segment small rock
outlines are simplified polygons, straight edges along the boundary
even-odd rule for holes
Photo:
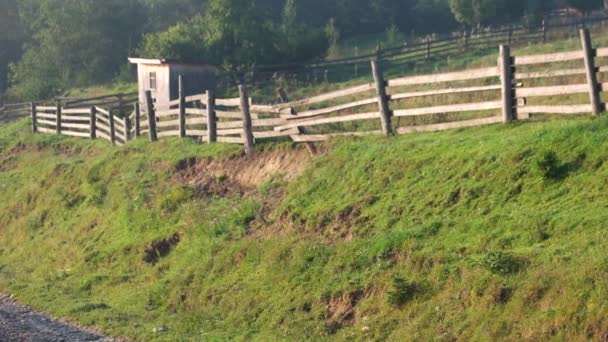
[[[370,331],[370,327],[369,326],[365,326],[361,329],[363,333],[364,332],[368,332]]]
[[[167,328],[163,326],[161,326],[153,328],[153,332],[155,333],[159,333],[167,331]]]

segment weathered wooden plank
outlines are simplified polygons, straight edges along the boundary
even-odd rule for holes
[[[374,119],[379,119],[381,115],[377,112],[354,114],[342,116],[326,118],[320,118],[309,120],[300,120],[293,122],[291,122],[285,125],[275,127],[274,130],[277,131],[284,130],[296,127],[312,126],[331,123],[347,122],[352,121]]]
[[[484,125],[498,123],[502,122],[503,118],[500,116],[495,116],[493,117],[461,121],[445,123],[433,124],[417,126],[401,127],[396,130],[400,134],[404,134],[417,132],[421,132],[440,131],[449,129],[471,127]]]
[[[242,114],[239,112],[231,112],[216,110],[216,117],[219,118],[242,119]]]
[[[160,131],[157,133],[157,137],[164,137],[179,136],[179,131],[177,128],[176,130]]]
[[[295,107],[317,103],[335,99],[364,92],[374,90],[375,88],[375,83],[369,83],[349,88],[327,93],[296,101],[289,102],[276,105],[275,108],[278,110],[282,110],[286,108]]]
[[[242,134],[243,130],[242,126],[241,128],[223,129],[217,130],[217,135],[219,136],[234,135],[238,135]]]
[[[200,94],[198,95],[194,95],[185,97],[186,102],[192,102],[199,101],[205,103],[207,99],[207,98],[206,94]]]
[[[299,132],[298,128],[294,128],[289,130],[283,131],[271,131],[255,132],[253,133],[255,138],[258,139],[262,139],[280,137],[289,136],[300,133]]]
[[[190,108],[186,108],[186,114],[189,115],[201,115],[205,116],[207,115],[207,111],[206,109]]]
[[[179,125],[179,120],[177,119],[178,120],[163,121],[159,121],[156,123],[156,127],[160,129],[161,128],[174,127],[178,127]]]
[[[243,126],[243,122],[240,120],[238,121],[218,122],[217,125],[217,129],[225,129],[238,128],[242,128]]]
[[[281,114],[282,110],[274,106],[270,105],[262,105],[256,104],[258,105],[252,105],[251,104],[250,109],[252,113],[264,113]]]
[[[57,108],[53,106],[37,106],[37,110],[42,111],[56,111]]]
[[[206,137],[207,135],[207,130],[198,130],[188,129],[187,132],[187,136],[196,137]]]
[[[80,129],[84,129],[89,130],[90,128],[90,124],[85,124],[67,123],[62,123],[62,128],[69,128]]]
[[[235,138],[231,137],[217,137],[217,142],[224,143],[243,144],[244,144],[244,141],[242,137]]]
[[[592,108],[590,104],[583,104],[581,105],[557,105],[535,106],[526,106],[518,108],[518,113],[532,114],[537,113],[560,114],[575,114],[592,113]]]
[[[219,106],[235,107],[240,106],[240,98],[231,98],[229,99],[216,99],[216,105]]]
[[[546,78],[563,76],[578,75],[583,75],[586,73],[585,69],[571,69],[553,70],[549,70],[537,72],[515,72],[515,79],[519,80],[535,78]]]
[[[37,112],[36,116],[39,118],[43,118],[55,120],[56,119],[56,115],[54,114],[49,114]]]
[[[375,98],[371,98],[353,102],[330,107],[313,110],[306,111],[299,113],[296,115],[288,115],[284,116],[285,119],[290,120],[303,119],[301,118],[313,117],[336,112],[343,110],[354,108],[361,106],[373,104],[377,104],[377,98],[373,97]]]
[[[62,122],[69,121],[88,122],[90,121],[90,113],[88,116],[84,116],[66,115],[62,115]]]
[[[487,78],[499,76],[498,69],[497,67],[489,67],[487,68],[483,68],[454,72],[418,76],[414,76],[389,80],[387,85],[390,87],[405,86],[423,84],[470,80]]]
[[[253,127],[258,127],[275,126],[282,125],[287,123],[287,120],[286,120],[282,118],[272,118],[270,119],[254,119],[252,122]]]
[[[597,48],[596,51],[596,56],[599,57],[604,57],[608,56],[608,48]]]
[[[489,102],[446,105],[440,106],[420,108],[407,109],[399,110],[394,110],[394,116],[413,116],[434,114],[445,113],[460,112],[469,111],[478,111],[496,109],[502,108],[502,101],[491,101]]]
[[[110,130],[110,126],[108,125],[103,124],[98,121],[97,120],[96,125],[97,131],[101,130],[105,130],[103,131],[107,132],[109,138]]]
[[[547,54],[540,55],[522,56],[518,56],[514,57],[514,63],[516,66],[523,65],[527,65],[547,63],[560,62],[581,59],[581,61],[584,57],[584,54],[582,50],[578,50],[574,51],[562,52]]]
[[[75,137],[89,138],[89,132],[79,132],[62,129],[62,135],[70,136]],[[64,125],[63,127],[65,127]]]
[[[55,127],[56,126],[56,122],[55,121],[40,119],[38,119],[37,122],[40,125],[47,125]]]
[[[415,92],[401,93],[389,95],[390,100],[394,101],[402,99],[411,98],[430,96],[438,95],[455,94],[460,93],[479,92],[483,91],[500,90],[502,85],[490,85],[488,86],[467,87],[459,88],[449,88],[433,90]]]
[[[547,96],[558,95],[564,95],[571,94],[586,93],[588,89],[586,84],[577,84],[573,85],[548,86],[544,87],[520,88],[515,90],[516,98],[529,97]]]
[[[106,140],[111,141],[111,139],[110,135],[105,133],[106,132],[101,131],[97,131],[97,136]]]
[[[207,123],[207,118],[206,116],[204,117],[195,117],[197,118],[190,117],[186,119],[186,125],[200,125],[198,124],[206,125]]]
[[[95,106],[96,110],[97,110],[98,114],[100,113],[105,115],[108,116],[110,115],[109,111],[106,110],[100,107]]]
[[[62,114],[76,114],[89,115],[90,113],[90,108],[78,108],[74,109],[64,109],[62,110]]]
[[[380,135],[384,133],[380,130],[373,130],[375,131],[357,132],[346,132],[327,134],[295,134],[290,136],[294,142],[321,142],[329,140],[331,137],[344,136],[359,136]]]
[[[109,118],[99,114],[98,112],[97,114],[97,121],[100,121],[106,123],[108,125],[110,125],[110,121]]]
[[[156,113],[156,117],[160,118],[161,117],[174,116],[178,116],[180,112],[180,111],[179,107],[178,109],[173,109],[158,111]]]

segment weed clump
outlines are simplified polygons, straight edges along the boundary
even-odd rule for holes
[[[505,275],[514,273],[520,270],[521,266],[521,262],[516,258],[509,253],[501,251],[490,251],[482,256],[480,261],[483,266],[492,273]]]
[[[536,164],[538,169],[541,173],[545,179],[556,179],[560,177],[564,169],[561,167],[559,157],[555,151],[550,150],[542,153],[538,160]]]
[[[397,276],[392,278],[392,287],[388,294],[388,303],[394,306],[401,306],[409,301],[417,294],[419,290],[419,286],[413,282],[409,282],[401,277]]]

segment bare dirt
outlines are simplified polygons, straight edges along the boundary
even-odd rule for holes
[[[0,294],[0,341],[31,342],[57,342],[61,341],[90,342],[111,342],[115,340],[93,332],[83,330],[65,322],[51,318],[44,314],[35,311],[28,307],[24,306],[18,304],[8,296]]]
[[[273,177],[280,176],[289,181],[300,175],[311,156],[304,147],[269,151],[261,151],[249,156],[245,155],[224,159],[197,159],[183,160],[178,164],[175,178],[177,182],[199,188],[209,189],[210,192],[222,194],[222,188],[217,184],[223,184],[238,191],[244,191],[257,187]]]

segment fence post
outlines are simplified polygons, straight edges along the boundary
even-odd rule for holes
[[[206,94],[207,96],[206,102],[207,114],[207,123],[208,143],[213,143],[217,142],[217,123],[215,107],[215,93],[211,90],[207,90]]]
[[[393,133],[392,130],[391,118],[392,114],[389,108],[388,101],[388,97],[386,93],[386,83],[384,79],[379,61],[375,60],[372,60],[371,65],[373,75],[375,82],[378,101],[379,110],[381,117],[382,130],[384,135],[390,135]]]
[[[129,118],[125,116],[122,120],[124,130],[124,134],[123,136],[125,144],[130,140],[131,140],[130,133],[130,123]]]
[[[251,119],[250,110],[249,99],[247,89],[245,85],[241,84],[238,88],[239,88],[240,98],[240,105],[242,113],[243,121],[243,138],[245,146],[245,151],[248,155],[254,153],[254,139],[252,129],[252,123]]]
[[[603,109],[600,99],[600,94],[594,58],[595,58],[596,52],[592,45],[589,30],[585,28],[580,30],[580,36],[583,48],[587,82],[588,83],[589,93],[592,109],[592,113],[595,115],[599,115]]]
[[[141,133],[140,128],[140,123],[141,115],[139,102],[136,102],[134,105],[134,117],[135,133],[135,137],[137,138],[139,137]]]
[[[90,108],[90,139],[93,140],[97,138],[96,131],[96,121],[97,111],[95,107],[94,106]]]
[[[61,134],[62,130],[61,126],[62,116],[62,111],[61,102],[59,101],[57,102],[56,113],[56,134]]]
[[[512,65],[513,58],[512,60],[509,46],[501,45],[500,48],[500,52],[499,63],[501,84],[502,106],[502,114],[503,122],[510,122],[515,119],[514,112],[513,72]]]
[[[113,113],[109,109],[108,114],[109,112],[108,118],[109,116],[110,130],[110,139],[112,144],[115,144],[116,139],[115,126],[115,121]]]
[[[543,19],[541,24],[542,38],[542,43],[545,44],[547,39],[547,22]]]
[[[33,133],[37,133],[38,130],[37,125],[37,110],[36,105],[33,101],[31,104],[31,113],[32,127],[32,131]]]
[[[510,46],[512,43],[513,29],[511,24],[510,23],[508,30],[508,45]]]
[[[183,80],[183,76],[180,74],[178,79],[179,85],[179,91],[178,89],[179,95],[179,137],[183,139],[186,135],[186,107],[185,94]]]
[[[151,142],[157,141],[156,123],[156,119],[151,92],[152,91],[146,91],[146,101],[147,113],[149,133],[149,138]]]

